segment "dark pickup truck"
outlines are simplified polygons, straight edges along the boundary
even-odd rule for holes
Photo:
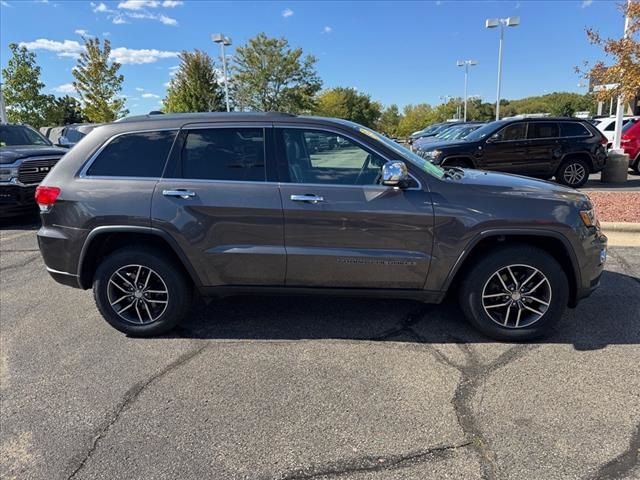
[[[69,150],[53,146],[50,141],[29,126],[13,124],[0,125],[0,218],[8,217],[37,211],[37,206],[34,198],[35,188],[57,162]]]

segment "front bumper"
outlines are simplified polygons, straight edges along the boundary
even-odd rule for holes
[[[600,286],[600,281],[606,262],[608,250],[607,244],[608,240],[598,227],[595,232],[584,239],[583,244],[585,254],[583,263],[581,266],[581,280],[576,292],[576,301],[588,297]]]
[[[36,186],[22,186],[11,184],[0,184],[0,218],[24,214],[37,212],[37,205],[34,198]]]

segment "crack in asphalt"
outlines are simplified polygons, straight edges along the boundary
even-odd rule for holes
[[[420,322],[434,305],[427,305],[409,314],[397,326],[386,331],[371,340],[385,340],[402,335],[408,335],[427,348],[438,363],[456,370],[462,375],[452,399],[452,404],[460,427],[469,440],[467,444],[472,446],[479,456],[482,472],[482,478],[489,480],[494,480],[498,478],[497,454],[493,451],[480,426],[473,409],[472,402],[476,394],[484,385],[487,379],[492,373],[538,348],[540,344],[517,345],[504,352],[497,358],[489,363],[483,363],[465,341],[451,336],[450,338],[460,349],[467,360],[464,365],[455,362],[446,356],[427,339],[414,330],[413,326]]]
[[[82,470],[97,448],[100,442],[112,427],[119,419],[123,412],[134,403],[141,393],[151,384],[173,370],[183,365],[205,350],[208,346],[206,344],[198,348],[187,352],[147,379],[136,384],[128,390],[110,418],[97,429],[93,439],[86,452],[78,461],[76,466],[66,480],[72,480]]]
[[[39,252],[34,255],[29,257],[21,262],[4,266],[1,267],[1,270],[5,272],[9,270],[12,270],[18,268],[24,267],[40,258],[40,256]]]
[[[622,268],[625,273],[630,279],[640,283],[640,278],[636,276],[634,271],[630,264],[628,263],[626,259],[612,249],[607,252],[613,257],[621,264]]]
[[[343,475],[364,472],[382,471],[403,468],[433,459],[442,459],[449,458],[455,450],[471,446],[471,441],[456,445],[449,445],[433,447],[425,450],[411,452],[406,454],[378,456],[366,456],[350,460],[338,461],[322,466],[313,466],[276,476],[277,480],[306,480],[324,477],[338,477]]]
[[[604,464],[593,475],[586,477],[590,480],[609,480],[625,478],[628,473],[631,473],[634,468],[640,464],[640,422],[636,427],[635,431],[632,435],[629,442],[629,448],[618,456],[610,461]]]

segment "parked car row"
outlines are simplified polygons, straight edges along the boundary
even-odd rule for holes
[[[101,124],[82,123],[84,124],[71,124],[63,126],[47,127],[40,127],[40,133],[46,137],[55,145],[66,148],[71,148],[90,132]]]
[[[517,117],[488,123],[478,128],[460,140],[435,142],[421,144],[419,149],[415,149],[419,155],[437,165],[451,167],[475,168],[485,170],[491,170],[549,179],[555,177],[557,182],[575,188],[583,186],[588,179],[589,174],[602,170],[606,162],[608,138],[588,121],[573,118],[527,117]]]

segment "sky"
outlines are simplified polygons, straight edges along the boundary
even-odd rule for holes
[[[520,16],[521,24],[505,31],[502,97],[512,99],[558,91],[586,92],[574,68],[586,61],[602,59],[601,49],[588,43],[585,33],[586,26],[596,27],[604,36],[620,37],[625,23],[616,1],[603,0],[405,1],[295,1],[273,2],[183,0],[66,1],[62,0],[0,0],[0,64],[4,69],[9,59],[8,45],[13,42],[23,44],[37,54],[46,93],[59,95],[73,94],[71,71],[81,48],[83,36],[96,36],[111,40],[113,58],[122,64],[121,71],[125,78],[122,94],[126,96],[128,109],[134,114],[157,109],[178,62],[176,55],[183,50],[201,49],[209,53],[219,65],[219,46],[210,41],[211,34],[221,32],[232,39],[233,45],[226,50],[228,55],[258,33],[287,38],[290,44],[317,58],[317,70],[326,89],[337,86],[353,87],[385,105],[393,104],[440,103],[445,96],[463,96],[465,74],[455,61],[471,59],[479,62],[469,72],[469,95],[479,95],[484,101],[495,102],[499,35],[498,29],[485,29],[486,18]]]

